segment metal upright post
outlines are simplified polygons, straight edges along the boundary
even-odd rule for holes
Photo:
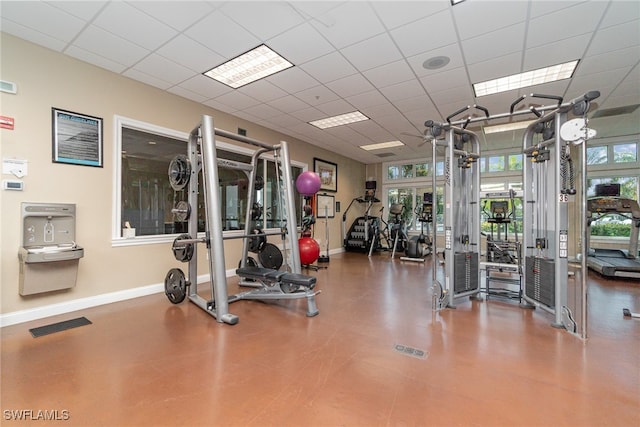
[[[237,323],[238,317],[229,313],[228,306],[228,296],[226,278],[223,236],[223,230],[220,210],[218,204],[220,198],[218,166],[215,143],[215,130],[212,117],[204,115],[202,119],[202,144],[201,142],[203,180],[205,196],[205,205],[207,229],[207,242],[209,267],[212,290],[212,298],[215,303],[215,316],[218,322],[233,324]]]

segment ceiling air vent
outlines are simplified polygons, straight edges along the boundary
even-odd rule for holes
[[[634,112],[640,105],[640,104],[634,104],[636,105],[631,105],[606,109],[597,111],[593,114],[592,118],[598,118],[629,114]]]
[[[375,155],[381,158],[384,158],[393,156],[396,154],[392,153],[378,153],[380,154],[377,154]]]

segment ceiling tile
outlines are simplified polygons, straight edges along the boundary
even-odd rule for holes
[[[522,1],[467,1],[452,8],[456,26],[458,30],[461,40],[469,39],[508,26],[525,21],[527,17],[527,12],[530,2]]]
[[[314,27],[332,43],[332,45],[339,49],[358,42],[384,32],[385,29],[379,20],[368,2],[347,2],[319,16],[311,22]],[[357,16],[357,23],[353,20]]]
[[[173,86],[172,83],[166,81],[156,77],[132,68],[131,68],[122,73],[123,75],[132,79],[140,81],[152,86],[165,90]]]
[[[33,2],[5,1],[1,3],[1,12],[3,21],[7,20],[18,23],[22,26],[36,31],[65,42],[71,41],[84,26],[84,21],[64,11],[43,2]],[[5,31],[4,24],[2,30]]]
[[[587,52],[587,55],[593,55],[607,52],[613,49],[619,49],[634,46],[639,50],[638,47],[640,44],[640,20],[636,20],[630,22],[607,28],[600,31],[596,34]]]
[[[179,85],[189,91],[201,94],[206,99],[214,98],[222,95],[231,92],[231,88],[210,78],[200,74],[198,74],[187,80],[180,83]]]
[[[326,87],[322,85],[319,85],[314,87],[295,93],[295,96],[311,106],[316,106],[332,101],[336,100],[339,98],[336,94]]]
[[[388,34],[384,33],[342,49],[341,52],[348,61],[359,70],[363,71],[402,59],[402,56]]]
[[[182,65],[190,69],[199,73],[203,73],[220,64],[225,62],[225,58],[208,48],[190,38],[183,35],[179,35],[155,51],[157,53]]]
[[[306,63],[299,67],[320,82],[325,83],[347,76],[354,74],[358,71],[338,52],[334,52]]]
[[[461,42],[464,55],[467,64],[471,64],[488,60],[493,58],[500,57],[515,52],[520,52],[524,46],[525,34],[525,23],[520,23],[507,27],[469,39],[465,40]]]
[[[462,67],[457,68],[423,77],[420,80],[429,94],[435,91],[439,91],[461,86],[465,85],[470,88],[470,85],[466,69]]]
[[[429,93],[434,102],[438,105],[440,104],[458,102],[461,109],[467,105],[473,105],[474,101],[474,95],[472,89],[467,85]]]
[[[286,128],[302,123],[302,121],[288,114],[284,114],[280,113],[280,115],[270,117],[267,121],[276,125]]]
[[[100,67],[118,74],[122,73],[127,67],[124,65],[101,56],[76,46],[71,46],[65,50],[65,54],[80,60]]]
[[[325,55],[335,50],[333,46],[309,24],[305,23],[289,30],[282,34],[268,40],[266,44],[294,65],[300,65],[314,59]]]
[[[431,101],[427,95],[421,95],[411,98],[407,98],[395,101],[393,104],[398,110],[403,111],[411,111],[425,108],[428,104],[430,106],[432,105]]]
[[[530,20],[528,27],[527,40],[527,47],[532,47],[549,44],[560,40],[591,32],[596,28],[607,4],[606,2],[593,1],[591,2],[583,3],[549,14]]]
[[[62,52],[67,45],[67,42],[45,34],[33,29],[29,28],[6,19],[0,19],[0,28],[3,33],[10,34],[14,36],[59,52]]]
[[[368,92],[348,97],[346,99],[349,103],[359,109],[382,104],[389,102],[378,90],[373,90]]]
[[[73,45],[88,51],[93,52],[112,61],[122,64],[126,66],[131,66],[143,58],[151,52],[139,46],[117,36],[98,27],[92,25],[87,28],[74,40]]]
[[[264,1],[251,1],[233,2],[224,3],[220,10],[230,18],[260,39],[265,40],[280,34],[289,29],[304,22],[304,20],[298,12],[286,2]]]
[[[521,66],[522,54],[518,52],[498,58],[470,65],[468,67],[469,76],[471,80],[472,84],[488,80],[502,77],[517,73],[522,72]]]
[[[252,106],[258,105],[260,102],[252,98],[236,91],[232,91],[222,95],[215,98],[215,100],[223,104],[231,107],[237,110],[243,110]]]
[[[584,0],[564,0],[562,1],[534,1],[530,2],[531,7],[530,10],[530,17],[533,18],[555,12],[559,10],[574,6],[580,3],[584,2]]]
[[[293,67],[267,77],[267,80],[289,93],[295,93],[318,85],[320,83],[304,71],[298,67]]]
[[[177,31],[167,25],[160,22],[141,11],[123,2],[110,2],[106,7],[94,20],[93,24],[114,34],[118,34],[121,37],[144,48],[152,50],[157,48],[176,35]]]
[[[573,98],[592,90],[599,90],[604,98],[605,97],[614,90],[618,83],[628,74],[632,67],[627,67],[616,69],[611,69],[598,73],[593,73],[586,75],[578,76],[574,76],[569,86],[568,96]],[[594,88],[594,82],[598,82],[596,86]]]
[[[214,6],[209,2],[189,0],[188,7],[184,2],[174,1],[152,1],[147,0],[143,1],[126,1],[129,5],[138,9],[157,20],[166,24],[179,31],[183,31],[201,19],[209,13],[214,10]],[[72,4],[93,3],[93,1],[87,2],[67,2]]]
[[[331,116],[348,113],[354,111],[354,108],[347,102],[341,99],[337,99],[332,101],[317,105],[317,108],[327,115],[327,116]]]
[[[231,59],[256,47],[260,44],[260,40],[240,26],[231,20],[225,15],[218,11],[215,11],[183,32],[188,36],[221,55],[227,59]]]
[[[600,24],[600,28],[605,28],[634,20],[640,20],[640,5],[637,1],[632,0],[632,1],[611,1],[603,19]]]
[[[583,58],[573,76],[581,76],[588,72],[590,74],[597,73],[613,69],[626,67],[630,68],[635,65],[640,61],[640,50],[636,46],[617,50],[612,50],[602,54],[590,56]],[[640,80],[637,84],[640,85]]]
[[[310,107],[305,109],[292,112],[290,114],[295,117],[305,122],[313,121],[327,117],[327,115],[321,111],[314,107]]]
[[[278,116],[282,115],[282,112],[278,110],[267,104],[261,104],[247,108],[243,111],[260,119],[267,119]]]
[[[239,92],[243,93],[263,102],[269,102],[287,95],[287,93],[270,82],[264,79],[253,82],[238,89]]]
[[[184,81],[194,76],[195,72],[191,70],[154,53],[146,57],[135,65],[133,68],[137,70],[156,77],[168,82],[174,85]]]
[[[405,60],[401,60],[365,71],[363,74],[375,87],[383,87],[413,79],[415,76]]]
[[[355,74],[327,83],[326,86],[341,97],[343,98],[372,90],[375,88],[360,74]]]
[[[99,11],[107,4],[107,1],[72,1],[64,0],[62,1],[47,1],[48,4],[64,11],[81,19],[89,21],[94,18]],[[3,5],[3,15],[4,13],[4,4],[8,4],[6,1]]]
[[[363,114],[372,119],[376,119],[379,117],[385,117],[397,112],[397,108],[393,104],[389,103],[380,104],[359,109]]]
[[[202,95],[202,94],[190,91],[181,86],[176,85],[167,89],[167,91],[176,95],[192,100],[196,102],[201,103],[207,100],[207,97]]]
[[[425,76],[439,73],[461,67],[465,64],[463,58],[459,45],[457,43],[430,51],[421,53],[406,59],[415,74],[418,78]],[[441,56],[448,57],[449,59],[449,63],[443,67],[438,69],[426,69],[424,66],[425,62]]]
[[[387,29],[392,29],[409,23],[421,18],[432,15],[445,9],[448,9],[450,2],[446,0],[435,1],[374,1],[372,4],[382,22],[383,22]]]
[[[291,95],[288,95],[281,98],[271,101],[269,104],[281,111],[287,113],[289,113],[311,107],[301,100],[296,97]]]
[[[457,42],[457,37],[454,24],[449,11],[445,10],[438,13],[403,26],[391,31],[391,36],[397,44],[399,48],[405,56],[411,56],[428,51]]]
[[[385,142],[393,140],[393,135],[387,131],[378,124],[373,121],[369,120],[355,123],[349,125],[352,129],[368,138],[373,142]]]
[[[584,34],[578,36],[565,39],[557,42],[528,49],[524,51],[523,71],[533,70],[570,61],[580,58],[585,51],[591,38],[591,34]]]
[[[408,98],[412,98],[426,93],[423,88],[419,82],[415,80],[411,80],[409,81],[381,88],[380,87],[380,91],[385,97],[391,101]]]

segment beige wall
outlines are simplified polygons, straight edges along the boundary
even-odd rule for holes
[[[169,243],[126,247],[112,247],[111,240],[114,172],[114,114],[187,133],[197,125],[203,113],[213,116],[217,128],[233,130],[239,127],[246,128],[250,137],[274,144],[281,140],[290,141],[292,160],[307,163],[312,170],[314,156],[338,163],[338,192],[335,197],[344,206],[364,188],[365,166],[357,162],[180,97],[176,96],[5,34],[1,33],[0,78],[17,83],[17,95],[0,93],[0,114],[15,118],[15,130],[0,129],[1,157],[28,160],[28,176],[24,177],[24,192],[1,191],[1,303],[0,314],[4,314],[163,282],[167,269],[181,266],[173,257]],[[20,202],[76,203],[77,209],[76,240],[85,250],[85,256],[80,261],[76,288],[72,290],[22,297],[18,293],[19,271],[18,250],[21,244]],[[96,168],[53,163],[51,159],[51,111],[53,107],[104,118],[104,168]],[[226,242],[226,269],[236,268],[240,255],[238,241]],[[330,221],[330,248],[341,249],[340,213]],[[204,251],[200,250],[199,274],[207,274]],[[318,228],[315,235],[324,237],[324,228]]]

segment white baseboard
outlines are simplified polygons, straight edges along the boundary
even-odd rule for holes
[[[0,327],[3,327],[76,311],[107,304],[164,292],[164,283],[160,283],[114,292],[43,306],[4,314],[0,314]],[[198,276],[197,283],[204,283],[210,280],[209,274]],[[226,276],[230,277],[235,275],[235,269],[226,271]]]

